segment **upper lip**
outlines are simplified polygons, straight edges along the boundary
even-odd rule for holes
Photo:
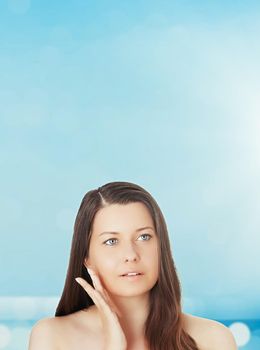
[[[143,274],[141,271],[134,270],[125,272],[124,273],[119,276],[121,276],[125,275],[129,273],[134,273]]]

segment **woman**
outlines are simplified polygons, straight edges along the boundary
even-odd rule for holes
[[[233,335],[229,329],[219,322],[182,313],[181,302],[181,287],[172,256],[166,224],[162,213],[156,201],[146,190],[135,184],[127,182],[110,182],[95,190],[89,191],[82,200],[75,222],[69,264],[64,289],[54,317],[40,320],[33,327],[30,338],[29,350],[93,350],[217,350],[237,350]]]

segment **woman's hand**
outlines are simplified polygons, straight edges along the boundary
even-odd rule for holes
[[[112,302],[106,290],[104,289],[98,276],[94,271],[88,268],[89,273],[93,282],[94,288],[81,277],[76,278],[76,280],[83,288],[88,294],[91,298],[97,307],[102,321],[105,347],[104,350],[127,350],[127,343],[125,335],[121,327],[118,317],[119,312],[116,307]]]

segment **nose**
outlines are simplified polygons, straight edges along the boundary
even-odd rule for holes
[[[124,253],[124,260],[127,261],[135,261],[139,260],[139,255],[136,248],[134,248],[132,244],[129,244],[129,246],[128,244],[126,248],[125,246]]]

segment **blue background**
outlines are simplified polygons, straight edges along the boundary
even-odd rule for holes
[[[256,1],[202,1],[198,0],[176,1],[72,1],[6,0],[0,2],[0,162],[1,169],[0,198],[0,349],[26,349],[30,329],[37,319],[53,315],[65,281],[74,221],[81,200],[86,192],[111,181],[129,181],[141,185],[153,195],[165,215],[171,241],[173,256],[182,282],[184,311],[195,315],[219,320],[229,326],[236,338],[237,344],[244,350],[260,349],[260,272],[259,268],[260,190],[259,182],[260,168],[259,114],[260,110],[260,3]]]

